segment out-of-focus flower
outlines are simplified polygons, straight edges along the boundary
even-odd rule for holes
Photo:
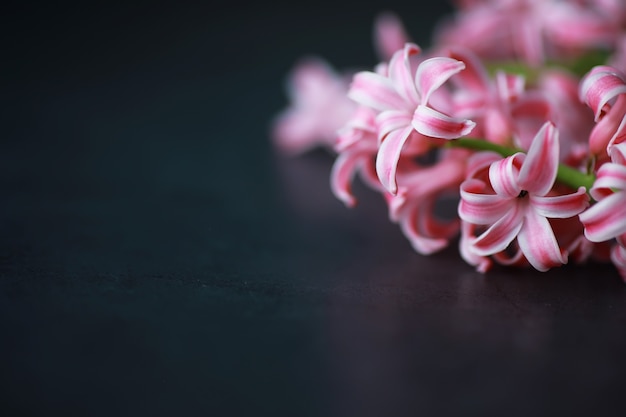
[[[457,48],[450,48],[449,57],[465,62],[466,68],[450,80],[452,85],[458,86],[453,96],[455,116],[471,119],[476,122],[476,127],[471,133],[472,137],[484,138],[490,142],[527,149],[537,131],[551,117],[551,108],[550,103],[543,94],[537,91],[530,92],[525,89],[525,78],[520,75],[498,71],[492,79],[478,57],[469,50]]]
[[[289,78],[287,89],[289,97],[290,106],[276,117],[273,123],[272,137],[279,149],[287,153],[295,154],[304,152],[312,148],[322,146],[332,150],[335,143],[338,129],[345,125],[355,110],[356,106],[347,96],[349,78],[340,76],[323,60],[316,58],[307,58],[299,63],[293,70]]]
[[[620,29],[615,20],[596,9],[576,2],[553,0],[493,0],[465,2],[467,7],[460,8],[454,18],[442,22],[435,35],[436,43],[440,45],[451,45],[464,46],[474,51],[481,57],[491,59],[520,59],[533,66],[537,66],[545,62],[547,58],[563,58],[577,55],[592,48],[607,48],[611,45]]]
[[[489,185],[479,179],[467,179],[461,186],[461,201],[459,205],[459,216],[465,221],[476,224],[489,226],[487,230],[471,242],[471,250],[479,255],[488,256],[504,251],[516,239],[519,247],[530,264],[537,270],[544,271],[567,262],[567,254],[560,249],[547,218],[566,218],[576,216],[588,206],[588,197],[584,187],[580,187],[577,192],[565,195],[549,196],[557,174],[559,155],[558,133],[553,124],[547,122],[537,134],[527,154],[518,153],[490,165],[489,174]]]
[[[554,69],[543,70],[538,80],[538,87],[550,104],[550,119],[555,125],[559,132],[561,161],[570,161],[574,167],[580,161],[587,157],[589,136],[594,126],[594,119],[593,112],[583,103],[579,100],[578,93],[579,78],[573,74],[562,69]]]

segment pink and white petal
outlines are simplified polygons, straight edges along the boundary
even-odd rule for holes
[[[567,255],[561,251],[552,229],[547,219],[532,209],[526,211],[522,227],[517,237],[517,241],[522,251],[529,262],[535,269],[544,272],[551,268],[567,263]]]
[[[418,221],[420,216],[411,211],[408,215],[401,219],[400,226],[403,233],[409,240],[414,250],[423,255],[428,255],[437,252],[444,248],[449,244],[449,240],[445,238],[436,238],[425,236],[421,233]]]
[[[463,182],[460,187],[460,192],[461,198],[459,202],[458,211],[459,217],[466,222],[483,225],[492,224],[512,210],[515,200],[504,198],[496,194],[483,194],[487,189],[486,184],[482,181],[475,179],[468,179]]]
[[[355,74],[348,92],[348,97],[360,104],[367,106],[379,111],[405,109],[408,107],[406,102],[398,93],[395,89],[390,79],[372,72],[365,71]]]
[[[626,142],[620,143],[614,145],[610,148],[609,152],[612,162],[621,165],[626,165]]]
[[[593,110],[596,123],[605,109],[606,104],[620,94],[626,93],[626,83],[618,71],[612,67],[606,66],[596,66],[584,76],[580,83],[579,96],[581,100],[585,103]]]
[[[471,242],[474,238],[474,232],[476,227],[474,224],[467,222],[462,222],[461,227],[461,237],[459,241],[459,251],[462,258],[469,264],[475,267],[478,272],[485,273],[492,267],[493,263],[489,257],[478,255],[472,249]]]
[[[621,114],[622,117],[617,128],[614,133],[611,137],[606,147],[606,150],[609,155],[611,154],[611,148],[616,145],[626,141],[626,107],[623,105],[626,105],[626,95],[620,95],[613,108],[611,113],[615,112],[615,114],[618,118]],[[620,111],[617,107],[621,107]]]
[[[417,45],[412,43],[406,43],[403,49],[399,50],[393,55],[388,68],[388,75],[397,91],[404,99],[415,107],[420,103],[420,98],[412,74],[410,59],[411,56],[419,54],[421,51]]]
[[[585,188],[581,186],[575,193],[565,195],[553,196],[545,196],[529,195],[531,204],[534,210],[540,215],[549,218],[568,218],[579,214],[585,210],[589,205],[589,197]]]
[[[394,131],[406,128],[407,126],[411,126],[412,114],[402,110],[389,110],[380,113],[376,118],[376,123],[379,143],[389,134]]]
[[[613,163],[604,163],[599,169],[597,173],[597,177],[590,191],[592,197],[597,200],[601,200],[604,198],[613,194],[615,190],[626,190],[626,166]]]
[[[524,222],[524,211],[518,204],[514,204],[507,213],[472,242],[472,249],[477,255],[488,256],[505,250],[512,241],[513,241],[520,231]]]
[[[454,118],[444,114],[424,105],[420,105],[414,112],[412,122],[413,127],[420,133],[426,136],[445,139],[455,139],[469,134],[476,125],[476,123],[468,119]]]
[[[390,59],[395,52],[403,48],[405,43],[409,42],[409,37],[402,22],[397,14],[390,12],[383,12],[376,17],[374,25],[374,43],[379,57],[386,61]]]
[[[489,172],[489,180],[494,190],[500,197],[507,198],[514,198],[518,197],[522,190],[518,184],[519,171],[525,160],[526,155],[522,153],[516,153],[516,154],[494,162],[490,165]]]
[[[454,236],[459,232],[460,221],[456,218],[446,219],[441,219],[436,216],[435,203],[439,193],[433,193],[425,195],[417,204],[414,211],[416,220],[417,231],[423,236],[435,239],[443,239],[448,240]]]
[[[435,238],[443,238],[447,240],[451,238],[457,234],[459,230],[460,221],[456,218],[445,221],[437,218],[434,214],[434,198],[432,203],[425,205],[419,218],[418,223],[421,231],[426,235]]]
[[[616,108],[622,97],[626,99],[626,95],[622,95],[616,102],[615,111],[611,111],[596,123],[593,127],[588,140],[590,153],[597,155],[603,155],[607,150],[612,142],[615,142],[616,135],[620,134],[623,127],[624,113],[620,113]]]
[[[579,215],[579,218],[585,227],[584,232],[586,237],[593,242],[601,242],[606,241],[626,232],[626,192],[619,192],[611,195],[598,202]]]
[[[366,161],[369,155],[365,153],[343,152],[338,155],[334,162],[331,172],[330,180],[331,190],[334,195],[348,207],[352,207],[356,205],[356,200],[352,193],[351,187],[354,176],[360,165]]]
[[[415,77],[415,82],[418,92],[421,96],[421,104],[427,104],[430,97],[433,92],[442,85],[452,76],[465,69],[465,64],[461,61],[446,57],[434,57],[423,61],[418,67]]]
[[[539,131],[532,142],[526,158],[520,170],[518,180],[518,184],[520,188],[529,192],[529,193],[542,196],[545,195],[552,189],[557,173],[559,161],[559,145],[558,132],[554,125],[550,122],[546,122]]]
[[[384,188],[387,189],[390,193],[395,195],[397,192],[396,171],[401,152],[403,147],[413,130],[412,125],[404,128],[393,131],[388,134],[382,142],[379,148],[376,161],[376,170],[379,178]]]

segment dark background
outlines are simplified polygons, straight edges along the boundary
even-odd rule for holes
[[[348,5],[336,1],[301,4],[221,3],[199,6],[189,3],[12,5],[1,13],[2,48],[0,88],[0,414],[4,416],[277,416],[582,415],[623,409],[623,387],[626,380],[626,290],[612,265],[567,266],[545,273],[497,268],[483,276],[462,261],[455,246],[428,258],[414,253],[396,225],[389,223],[382,199],[356,183],[360,205],[350,211],[331,195],[327,180],[333,157],[322,150],[291,159],[274,152],[267,134],[272,117],[287,105],[283,80],[301,55],[321,55],[338,68],[368,68],[377,63],[371,40],[373,18],[382,6],[373,2]],[[413,39],[427,47],[436,20],[453,9],[445,1],[424,9],[414,2],[387,2],[384,8],[401,14]]]

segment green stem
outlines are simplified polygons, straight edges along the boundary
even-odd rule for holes
[[[563,184],[577,190],[581,186],[585,187],[588,192],[593,185],[595,180],[595,176],[591,174],[587,175],[569,166],[559,163],[556,180]],[[464,138],[448,141],[448,146],[483,151],[493,151],[505,157],[507,157],[519,152],[524,152],[519,149],[502,146],[488,141]]]

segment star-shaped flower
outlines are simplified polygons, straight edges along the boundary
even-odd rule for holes
[[[471,241],[471,250],[482,256],[489,256],[504,251],[516,238],[519,248],[533,267],[540,271],[544,271],[567,262],[567,253],[561,250],[547,218],[570,218],[580,213],[588,206],[589,198],[584,187],[580,187],[577,192],[565,195],[551,196],[549,194],[554,184],[558,170],[559,154],[558,132],[551,122],[546,122],[536,135],[527,154],[519,152],[511,156],[492,163],[489,169],[489,184],[477,179],[468,179],[461,184],[461,199],[458,211],[462,220],[475,224],[488,226],[487,230]]]

